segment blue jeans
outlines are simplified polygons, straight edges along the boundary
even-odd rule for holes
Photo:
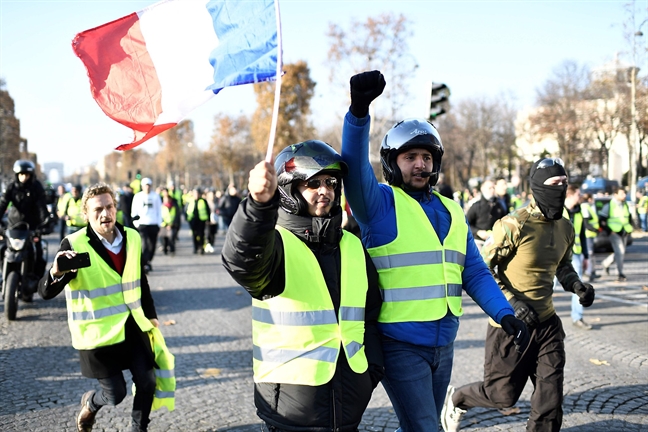
[[[579,298],[576,294],[572,294],[571,309],[571,317],[573,322],[583,319],[583,312],[584,308],[580,303]],[[584,256],[581,254],[572,254],[572,265],[578,276],[582,281],[583,266]]]
[[[400,423],[400,432],[437,432],[439,427],[439,420],[447,389],[450,382],[453,363],[454,343],[441,347],[423,347],[388,339],[383,341],[383,349],[385,368],[385,376],[382,383],[390,399]]]
[[[638,214],[640,221],[641,228],[644,232],[648,232],[648,214],[644,213],[639,213],[641,214]]]

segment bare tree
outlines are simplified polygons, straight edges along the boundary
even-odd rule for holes
[[[589,84],[589,70],[573,61],[565,61],[562,65],[555,69],[551,78],[547,80],[543,87],[537,91],[537,99],[538,111],[530,116],[531,133],[539,139],[546,137],[551,137],[558,143],[560,154],[569,168],[574,165],[586,146],[587,117],[582,110],[582,102],[585,98],[587,88]]]
[[[482,177],[511,174],[513,162],[517,156],[515,148],[515,120],[516,112],[511,98],[505,94],[494,98],[477,97],[460,101],[453,106],[453,111],[438,121],[439,129],[445,150],[443,170],[449,178],[449,182],[455,187],[467,187],[470,177]]]
[[[193,122],[190,120],[182,120],[178,125],[158,135],[158,139],[159,149],[156,155],[156,164],[160,175],[164,176],[166,181],[175,181],[177,184],[187,171],[187,164],[188,154],[191,152],[194,145],[195,136],[193,128]]]
[[[274,145],[275,152],[291,144],[314,138],[314,128],[309,118],[310,110],[310,102],[314,94],[315,83],[310,76],[310,71],[306,62],[301,61],[296,63],[284,65],[285,74],[282,78],[279,114]],[[275,82],[263,82],[254,85],[258,106],[253,116],[251,131],[252,140],[259,159],[263,158],[266,152],[271,123],[274,100]]]
[[[220,178],[218,182],[225,186],[224,179],[229,184],[237,184],[237,178],[240,178],[243,172],[247,172],[259,159],[251,145],[252,140],[250,129],[250,121],[246,116],[242,115],[235,117],[225,115],[215,116],[215,126],[209,150],[211,161],[214,166],[209,169],[218,169],[224,176]]]
[[[370,140],[372,147],[370,154],[373,163],[377,162],[380,139],[397,118],[399,111],[410,98],[410,79],[418,65],[415,58],[409,51],[408,42],[413,35],[411,22],[402,14],[385,13],[375,17],[369,17],[364,23],[352,18],[346,29],[335,23],[330,23],[327,35],[330,41],[328,56],[328,63],[330,67],[329,81],[342,91],[345,98],[340,100],[348,100],[350,77],[357,73],[370,70],[380,70],[386,78],[387,84],[384,94],[371,105],[373,119]],[[382,111],[379,107],[386,107]]]

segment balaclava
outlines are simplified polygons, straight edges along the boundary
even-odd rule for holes
[[[536,162],[532,165],[529,178],[532,192],[535,199],[543,215],[550,220],[558,220],[562,217],[565,198],[566,194],[567,184],[556,186],[545,185],[544,182],[548,179],[555,176],[567,176],[564,166],[557,163],[543,168],[537,168],[542,160]]]

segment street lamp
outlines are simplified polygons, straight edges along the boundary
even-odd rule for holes
[[[630,69],[631,79],[631,121],[630,140],[629,144],[630,150],[630,166],[629,177],[631,199],[634,200],[636,195],[636,189],[638,165],[641,161],[637,158],[640,151],[640,146],[637,128],[636,105],[636,88],[637,74],[639,69],[636,65],[636,37],[641,37],[643,34],[640,29],[648,20],[647,18],[637,27],[638,29],[634,34],[632,40],[633,63]]]

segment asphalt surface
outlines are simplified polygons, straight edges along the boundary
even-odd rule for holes
[[[149,431],[258,431],[261,424],[255,413],[252,395],[250,296],[235,284],[222,267],[219,254],[223,236],[218,236],[215,254],[192,255],[189,231],[183,228],[175,257],[156,252],[150,280],[163,334],[176,359],[176,411],[159,410],[153,413]],[[616,270],[596,281],[597,299],[584,318],[595,327],[590,331],[581,331],[570,324],[570,294],[556,290],[555,304],[565,326],[567,356],[563,432],[607,432],[648,431],[648,235],[636,235],[635,242],[628,250],[625,269],[628,282],[616,283]],[[73,431],[81,394],[98,386],[95,381],[81,376],[77,352],[72,348],[66,321],[65,300],[63,294],[48,302],[38,298],[31,304],[20,303],[16,322],[7,322],[0,304],[0,431]],[[452,384],[458,386],[482,379],[487,317],[469,298],[464,298],[465,311],[455,346],[455,361]],[[462,430],[486,432],[523,431],[529,411],[529,400],[532,390],[529,382],[516,408],[520,412],[507,415],[492,409],[472,409],[465,415]],[[383,389],[379,385],[364,416],[360,431],[394,431],[399,424]],[[98,415],[94,431],[127,431],[133,397],[129,395],[119,406],[103,408]],[[57,236],[49,237],[50,261],[58,246]],[[604,254],[597,254],[598,273]]]

